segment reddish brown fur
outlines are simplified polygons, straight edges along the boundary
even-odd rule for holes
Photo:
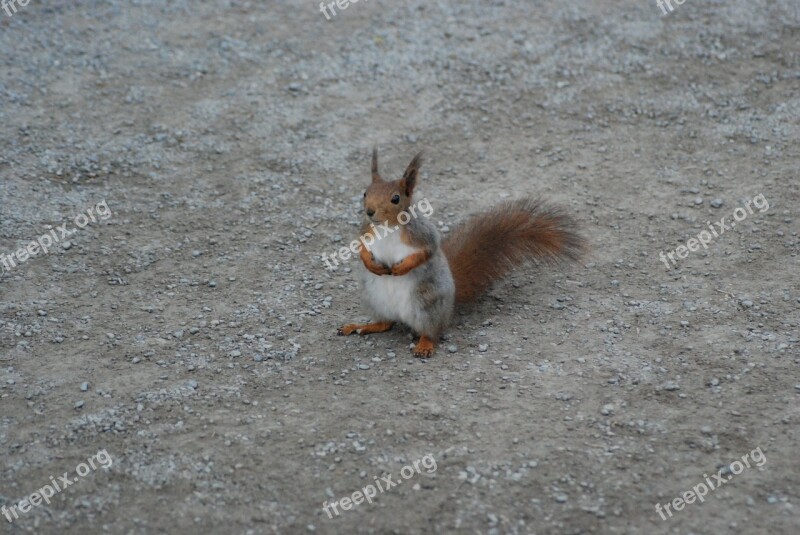
[[[571,218],[563,214],[557,209],[545,206],[538,201],[525,199],[501,204],[493,208],[488,212],[474,216],[459,226],[447,237],[442,246],[449,263],[456,286],[456,303],[474,302],[496,281],[502,278],[514,267],[528,260],[542,260],[548,262],[557,262],[563,260],[578,260],[586,248],[582,237],[576,233],[576,226]]]
[[[435,350],[436,345],[431,339],[425,336],[421,336],[414,348],[413,351],[414,356],[420,358],[428,358],[432,356]]]
[[[379,323],[357,324],[347,324],[338,330],[338,334],[341,336],[348,336],[355,333],[363,336],[365,335],[385,332],[393,328],[394,322],[377,322]]]
[[[427,250],[421,250],[407,256],[406,258],[391,266],[391,274],[395,276],[401,276],[406,274],[428,261],[431,256],[431,252]]]
[[[412,194],[415,187],[419,169],[421,164],[421,153],[416,155],[409,164],[402,178],[394,181],[383,180],[378,171],[378,161],[377,150],[373,148],[372,171],[372,182],[365,193],[364,202],[365,210],[374,210],[374,216],[370,219],[377,224],[387,221],[389,225],[394,226],[399,224],[397,217],[402,211],[407,211],[411,203]],[[400,199],[398,204],[391,203],[391,199],[394,194],[400,195]]]
[[[375,260],[373,255],[367,248],[362,245],[360,249],[360,257],[365,267],[371,272],[380,276],[385,275],[389,275],[392,273],[391,268],[383,265]]]

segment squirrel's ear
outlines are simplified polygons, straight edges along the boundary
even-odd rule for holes
[[[371,169],[372,179],[372,183],[379,182],[382,180],[379,174],[378,169],[378,156],[377,149],[374,145],[372,156],[372,164]]]
[[[415,187],[420,166],[421,166],[422,152],[419,152],[412,160],[408,166],[400,182],[400,185],[407,197],[411,196]]]

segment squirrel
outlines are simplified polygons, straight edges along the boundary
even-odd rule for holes
[[[377,148],[373,148],[371,169],[372,181],[364,194],[364,217],[358,255],[364,267],[359,269],[362,302],[373,318],[373,323],[345,325],[338,330],[339,335],[364,335],[389,331],[397,321],[405,324],[421,337],[411,350],[416,357],[432,357],[438,340],[453,316],[455,305],[474,302],[495,282],[503,278],[512,268],[529,260],[556,262],[564,260],[579,261],[586,248],[586,241],[578,232],[576,222],[559,209],[529,198],[502,203],[486,212],[473,216],[455,228],[443,241],[435,225],[426,219],[407,216],[418,179],[422,152],[412,159],[400,180],[386,181],[379,175]],[[395,230],[383,236],[376,235],[375,223],[394,226]]]

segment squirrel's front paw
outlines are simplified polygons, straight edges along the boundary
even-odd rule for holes
[[[405,275],[411,271],[414,268],[405,261],[401,261],[396,263],[390,267],[390,274],[394,276],[401,276]]]
[[[368,270],[374,274],[379,276],[388,275],[392,275],[392,269],[386,265],[376,262],[371,265],[366,266]]]

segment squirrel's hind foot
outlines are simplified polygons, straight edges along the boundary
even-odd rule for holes
[[[435,351],[435,345],[432,340],[425,336],[421,336],[419,340],[415,346],[412,350],[413,356],[420,358],[428,358],[432,357]]]
[[[338,329],[337,334],[340,336],[348,336],[355,333],[363,336],[364,335],[384,332],[390,330],[394,324],[393,322],[376,322],[378,323],[360,324],[348,324]]]

